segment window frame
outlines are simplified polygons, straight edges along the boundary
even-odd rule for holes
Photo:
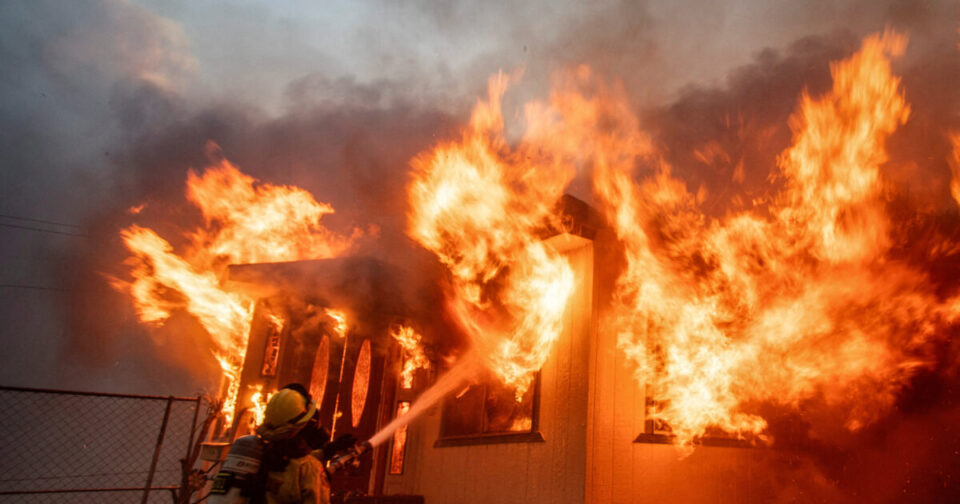
[[[660,420],[667,429],[658,428],[658,419],[651,415],[660,403],[653,392],[653,388],[648,384],[645,388],[644,411],[644,430],[634,439],[633,443],[654,444],[676,444],[676,436],[670,432],[670,426],[666,421]],[[731,434],[727,435],[721,431],[708,433],[694,440],[693,444],[697,446],[746,448],[756,448],[756,444],[747,439],[738,438]]]
[[[438,437],[434,444],[435,447],[520,443],[545,442],[540,430],[540,406],[541,384],[541,372],[537,370],[532,384],[533,392],[531,418],[531,427],[529,431],[479,433],[460,435],[444,435],[443,430],[446,419],[446,409],[444,405],[449,398],[444,398],[440,405],[441,409]],[[483,381],[483,406],[480,410],[481,420],[481,431],[486,423],[486,400],[488,383]]]
[[[391,435],[389,443],[389,450],[387,453],[386,476],[403,476],[407,466],[407,451],[410,441],[410,433],[408,424],[400,427]],[[400,432],[404,432],[404,443],[400,453],[400,472],[393,472],[393,461],[396,450],[396,438]],[[409,400],[396,400],[394,409],[395,413],[395,418],[399,416],[400,403],[406,403],[408,412],[413,402]]]

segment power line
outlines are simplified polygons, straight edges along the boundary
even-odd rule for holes
[[[32,218],[16,216],[4,214],[0,214],[0,217],[10,219],[37,223],[54,225],[79,229],[81,229],[81,226],[73,224],[64,223],[53,221]]]
[[[0,227],[5,227],[19,229],[63,235],[81,237],[88,237],[87,234],[76,233],[64,231],[60,231],[35,227],[18,225],[16,224],[0,223]]]
[[[63,288],[57,287],[41,286],[24,284],[0,284],[0,288],[28,289],[33,290],[39,290],[70,292],[72,289]]]

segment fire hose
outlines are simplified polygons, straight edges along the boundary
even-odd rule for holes
[[[244,504],[249,502],[251,489],[255,487],[257,475],[261,470],[264,453],[264,444],[258,437],[250,435],[238,438],[232,445],[229,452],[213,482],[209,497],[210,504]],[[341,454],[330,459],[326,465],[327,474],[332,474],[347,467],[359,467],[363,455],[372,450],[372,445],[367,441],[361,441],[348,448]],[[322,458],[322,452],[317,449],[318,458]]]
[[[326,466],[328,474],[332,474],[348,466],[359,467],[361,456],[372,449],[372,445],[367,441],[361,441],[346,450],[346,452],[329,460]]]

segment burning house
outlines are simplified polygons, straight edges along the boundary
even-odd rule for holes
[[[891,61],[905,50],[906,37],[889,31],[866,38],[857,52],[831,66],[832,86],[819,95],[802,94],[790,122],[792,141],[768,168],[769,189],[749,201],[739,197],[719,216],[701,209],[708,189],[694,190],[676,176],[642,128],[620,85],[606,84],[584,65],[560,77],[549,100],[526,105],[524,134],[508,138],[501,103],[512,77],[497,74],[458,137],[437,144],[410,160],[405,233],[415,246],[432,254],[440,274],[406,270],[384,254],[366,257],[351,247],[366,231],[337,235],[319,223],[332,209],[299,188],[257,182],[223,160],[188,178],[188,195],[206,221],[180,254],[150,229],[132,226],[122,236],[134,256],[134,281],[115,283],[133,295],[143,322],[163,322],[172,309],[186,309],[205,326],[223,371],[221,436],[236,437],[259,423],[267,396],[286,382],[303,382],[316,402],[321,422],[335,434],[350,433],[374,446],[373,455],[333,480],[340,493],[421,496],[428,502],[755,502],[804,500],[780,478],[801,478],[811,500],[832,500],[841,494],[788,449],[826,445],[821,440],[863,436],[900,408],[901,394],[917,377],[941,368],[960,314],[954,276],[937,282],[929,258],[910,255],[909,232],[923,216],[898,214],[893,207],[897,188],[885,179],[886,142],[911,114]],[[565,192],[576,181],[588,180],[593,196],[590,206]],[[928,254],[954,255],[956,241],[938,238]],[[955,168],[951,186],[958,201],[959,173]],[[714,144],[699,157],[720,156]],[[745,176],[740,165],[731,176],[741,182]]]
[[[558,209],[564,229],[544,231],[543,242],[569,261],[576,279],[553,349],[521,397],[490,372],[476,371],[458,377],[436,404],[427,404],[420,417],[392,432],[357,469],[334,477],[334,490],[362,495],[420,495],[428,502],[603,502],[639,498],[666,501],[702,500],[706,495],[737,500],[751,496],[750,467],[770,463],[770,454],[733,437],[706,437],[690,461],[679,460],[670,428],[656,423],[656,397],[648,390],[638,389],[611,332],[598,331],[599,302],[610,295],[612,284],[607,264],[614,258],[614,236],[597,213],[579,200],[565,195]],[[256,415],[257,395],[292,381],[308,384],[323,424],[333,431],[367,439],[409,411],[415,400],[454,364],[425,358],[418,334],[400,324],[425,316],[411,311],[397,298],[399,273],[376,259],[352,258],[231,266],[229,281],[241,289],[263,293],[254,312],[248,351],[241,377],[239,403],[252,405],[237,418],[240,426]],[[411,342],[402,338],[404,331],[419,338]],[[696,479],[696,488],[681,483]]]
[[[421,331],[435,340],[437,331],[456,331],[455,327],[443,327],[443,303],[432,313],[420,313],[403,302],[398,283],[403,277],[398,270],[372,258],[347,257],[334,259],[230,266],[229,285],[238,290],[258,293],[244,365],[240,373],[238,405],[250,405],[239,410],[231,437],[242,435],[257,422],[267,395],[286,383],[298,382],[307,385],[317,405],[321,423],[335,434],[350,433],[358,439],[368,439],[394,419],[408,412],[413,401],[451,365],[425,356]],[[429,467],[442,468],[431,459],[430,450],[450,447],[451,454],[469,455],[471,445],[533,443],[547,448],[539,457],[578,464],[583,475],[583,461],[575,462],[584,453],[587,383],[572,384],[573,375],[583,377],[587,371],[587,359],[574,359],[570,352],[585,358],[589,354],[594,305],[592,239],[598,232],[600,219],[580,201],[565,196],[561,209],[568,231],[545,237],[544,243],[568,257],[577,269],[577,297],[564,321],[561,358],[565,376],[558,377],[555,366],[544,367],[521,397],[494,377],[474,372],[459,378],[451,396],[426,410],[424,426],[403,426],[355,470],[335,478],[335,490],[367,494],[417,494],[438,501],[427,489],[443,487],[413,480],[410,475],[423,474]],[[557,380],[563,380],[569,389],[556,396]],[[439,481],[454,477],[441,471],[431,476]],[[577,496],[575,483],[559,495]],[[434,344],[430,354],[438,355]]]
[[[261,421],[262,409],[268,394],[289,383],[305,384],[316,404],[320,421],[334,436],[349,433],[360,439],[369,439],[393,412],[392,403],[397,376],[390,372],[395,357],[391,334],[414,314],[405,310],[400,298],[399,275],[386,265],[374,259],[350,257],[335,259],[235,266],[230,269],[230,283],[244,284],[243,289],[262,293],[253,313],[248,351],[240,377],[240,390],[248,391],[239,398],[239,403],[251,405],[238,417],[234,438]],[[372,477],[373,461],[365,459],[361,466],[346,476],[337,476],[337,490],[365,494]]]

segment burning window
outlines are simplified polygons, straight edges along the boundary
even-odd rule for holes
[[[397,475],[402,474],[404,462],[407,436],[407,426],[405,425],[395,431],[392,444],[389,474]],[[402,401],[398,403],[396,416],[399,417],[407,413],[410,407],[410,402],[406,401]]]
[[[644,434],[672,436],[672,430],[669,425],[657,412],[663,408],[663,401],[659,401],[651,397],[647,397],[645,403],[645,411]]]
[[[413,388],[415,374],[420,369],[429,369],[431,365],[424,352],[422,344],[422,336],[416,332],[413,328],[403,325],[397,325],[392,328],[391,334],[392,338],[398,343],[401,348],[401,358],[400,385],[402,389],[408,390]]]
[[[655,387],[648,384],[645,388],[644,429],[633,442],[661,444],[665,443],[672,444],[676,442],[677,436],[670,424],[663,417],[663,411],[669,408],[669,401],[664,400],[656,394]],[[748,433],[734,434],[715,427],[707,427],[703,435],[693,440],[694,444],[710,446],[728,446],[747,447],[756,445],[756,438]]]
[[[322,403],[325,393],[329,371],[330,345],[330,339],[327,335],[323,335],[318,347],[314,362],[310,384],[310,393],[319,408]]]
[[[280,352],[280,345],[282,333],[284,326],[284,320],[278,316],[270,314],[268,315],[269,321],[269,332],[266,341],[263,360],[263,365],[261,371],[261,376],[276,376]]]
[[[519,401],[516,399],[515,388],[504,385],[493,376],[480,383],[470,385],[444,401],[441,436],[446,438],[487,436],[491,435],[533,432],[535,428],[536,406],[539,384],[539,373],[537,373],[532,386],[528,388]]]
[[[353,427],[357,427],[362,417],[368,393],[371,367],[371,347],[370,340],[366,339],[362,345],[357,360],[352,389],[352,399],[351,403],[352,411],[352,423]]]

